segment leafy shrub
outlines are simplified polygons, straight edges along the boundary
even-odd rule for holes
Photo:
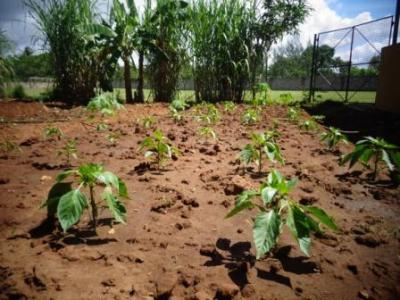
[[[11,96],[16,99],[20,100],[28,98],[27,97],[24,87],[20,84],[18,84],[14,86],[11,92]]]
[[[44,130],[44,135],[46,139],[49,139],[55,137],[59,140],[64,136],[64,135],[61,129],[57,127],[53,126],[47,126]]]
[[[258,83],[256,86],[256,93],[257,93],[256,97],[250,102],[254,105],[266,105],[271,102],[271,88],[269,84],[267,83]]]
[[[321,224],[333,230],[339,230],[333,219],[327,215],[325,211],[317,207],[301,205],[291,199],[289,195],[291,191],[297,183],[297,178],[287,181],[278,171],[274,170],[267,176],[267,181],[260,186],[259,190],[247,190],[237,197],[235,207],[227,214],[226,218],[231,217],[244,210],[258,208],[259,212],[254,220],[253,229],[253,237],[256,249],[256,256],[258,260],[274,249],[285,224],[296,240],[302,252],[308,256],[310,255],[310,251],[311,241],[310,237],[311,233],[322,233]],[[259,203],[254,203],[254,199],[260,199]]]
[[[282,93],[284,94],[280,94],[279,98],[279,102],[284,105],[290,105],[294,100],[294,98],[292,94],[290,93]]]
[[[142,141],[140,146],[140,150],[146,149],[145,158],[152,158],[157,165],[157,169],[160,170],[161,166],[166,160],[171,159],[173,155],[177,155],[180,153],[178,149],[172,145],[170,141],[164,135],[160,130],[156,130],[152,136],[146,138]]]
[[[114,94],[109,92],[107,93],[103,93],[97,96],[90,100],[87,106],[87,109],[92,112],[99,112],[103,115],[111,116],[115,115],[116,111],[117,111],[123,108],[123,106],[117,99],[114,95]]]
[[[339,142],[342,142],[346,144],[348,143],[348,140],[346,136],[338,129],[333,127],[329,127],[327,131],[322,133],[321,134],[321,141],[325,142],[330,150],[334,149]]]
[[[242,117],[242,123],[246,125],[253,125],[257,123],[261,120],[260,110],[255,108],[250,108],[246,109]]]
[[[373,179],[375,180],[379,170],[378,168],[380,162],[384,163],[386,167],[389,171],[392,178],[396,183],[400,183],[400,179],[399,175],[400,171],[400,149],[398,146],[391,144],[387,142],[381,138],[365,137],[364,139],[357,142],[353,151],[342,158],[341,163],[342,165],[349,162],[349,168],[351,168],[358,162],[369,168],[369,164],[372,159],[373,163]]]
[[[96,187],[102,187],[101,199],[106,202],[108,208],[116,221],[122,223],[126,223],[126,210],[123,204],[114,194],[113,189],[116,190],[118,197],[128,198],[127,188],[125,184],[121,179],[111,172],[107,171],[100,165],[91,163],[83,165],[76,169],[67,170],[59,174],[56,179],[56,182],[50,190],[46,201],[42,207],[47,207],[48,215],[57,215],[64,233],[71,227],[79,221],[85,209],[91,208],[92,225],[96,232],[98,212],[94,191]],[[71,176],[75,176],[73,182],[63,182]],[[82,191],[85,187],[89,190],[89,197]],[[75,188],[71,187],[74,183],[78,186]]]
[[[58,156],[65,156],[67,166],[68,165],[70,165],[70,161],[71,157],[75,159],[78,159],[77,154],[76,141],[73,139],[68,139],[65,143],[65,144],[57,153]]]
[[[249,164],[255,162],[258,167],[258,172],[261,173],[262,169],[263,153],[272,163],[278,162],[284,165],[284,159],[278,146],[275,139],[276,137],[276,133],[269,131],[265,133],[252,133],[251,137],[252,141],[251,143],[246,145],[240,154],[240,158],[245,164]]]

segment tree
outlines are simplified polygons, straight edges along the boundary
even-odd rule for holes
[[[184,1],[166,0],[157,0],[155,9],[152,11],[150,19],[150,29],[151,33],[155,38],[155,47],[148,55],[149,63],[150,83],[154,93],[154,100],[168,102],[172,100],[175,94],[180,73],[181,66],[185,57],[184,36],[183,32],[186,25],[187,17],[187,9],[188,3]]]
[[[8,38],[3,30],[0,30],[0,96],[1,98],[4,94],[4,82],[11,77],[14,73],[12,66],[6,56],[11,49],[12,49],[12,43]]]
[[[265,73],[265,79],[268,80],[268,54],[271,47],[277,40],[281,38],[286,34],[292,33],[296,32],[298,26],[302,23],[309,12],[309,8],[306,4],[306,0],[264,0],[261,9],[262,13],[257,17],[252,29],[254,42],[252,45],[252,59],[250,68],[251,76],[251,85],[253,89],[253,99],[255,96],[255,89],[258,67],[264,58],[265,65],[264,67]],[[257,3],[255,0],[254,11],[258,10]]]

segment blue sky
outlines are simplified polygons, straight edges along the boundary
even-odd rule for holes
[[[374,19],[395,14],[396,0],[334,0],[329,0],[328,5],[340,15],[344,17],[351,18],[355,17],[362,12],[369,11]]]

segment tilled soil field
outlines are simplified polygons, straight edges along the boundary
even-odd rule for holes
[[[254,126],[243,126],[239,120],[245,107],[240,106],[231,116],[221,110],[222,119],[214,128],[219,138],[217,142],[205,142],[198,134],[199,123],[190,117],[192,110],[187,110],[185,125],[175,125],[165,104],[129,105],[115,117],[107,119],[109,130],[99,133],[82,108],[63,109],[56,106],[48,107],[30,103],[0,103],[0,140],[10,140],[20,145],[21,151],[0,156],[0,299],[291,299],[400,299],[400,190],[391,186],[384,174],[375,182],[369,181],[368,170],[355,168],[350,171],[337,163],[340,155],[353,149],[353,145],[341,145],[337,151],[331,152],[319,141],[319,133],[303,131],[286,119],[287,107],[270,106],[263,109],[263,122]],[[58,227],[51,231],[46,224],[46,210],[40,208],[57,174],[65,168],[65,160],[56,154],[66,141],[44,138],[43,130],[49,123],[62,129],[65,135],[77,141],[78,159],[71,162],[74,166],[89,162],[100,163],[126,181],[131,200],[126,201],[128,224],[112,224],[108,210],[101,210],[97,235],[92,232],[87,211],[82,221],[65,234]],[[284,231],[274,254],[256,262],[251,220],[256,211],[248,211],[229,219],[223,219],[233,205],[237,195],[245,189],[258,187],[272,168],[276,168],[288,178],[298,177],[299,182],[293,193],[293,198],[301,203],[318,205],[334,217],[340,227],[337,233],[327,231],[325,235],[313,239],[311,257],[304,257],[289,232]],[[237,160],[239,152],[249,141],[249,134],[271,128],[274,119],[279,121],[279,144],[286,161],[285,166],[264,163],[264,174],[257,176],[255,169],[242,167]],[[170,161],[160,173],[148,164],[139,148],[139,143],[156,128],[161,129],[183,154]],[[136,120],[151,115],[157,119],[153,129],[144,129]],[[115,146],[106,137],[111,130],[121,135]]]

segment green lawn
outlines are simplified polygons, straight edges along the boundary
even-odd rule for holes
[[[371,103],[375,102],[375,98],[376,92],[366,92],[349,92],[349,96],[351,97],[350,102]],[[321,101],[329,100],[338,101],[342,101],[342,99],[338,93],[333,91],[327,92],[316,92],[316,101],[320,102]],[[279,100],[279,96],[284,93],[291,93],[295,101],[300,101],[304,99],[305,92],[301,91],[283,91],[276,90],[272,91],[272,100]],[[24,88],[28,98],[39,99],[41,94],[46,92],[48,90],[45,88]],[[190,90],[182,90],[184,91],[179,91],[177,97],[182,97],[185,99],[190,99],[194,100],[194,91]],[[118,88],[114,90],[120,94],[121,98],[125,98],[125,92],[123,88]],[[151,101],[152,97],[149,90],[147,89],[144,91],[145,95],[145,99]],[[245,99],[250,99],[251,95],[250,91],[245,92]],[[339,93],[344,97],[344,91]]]

